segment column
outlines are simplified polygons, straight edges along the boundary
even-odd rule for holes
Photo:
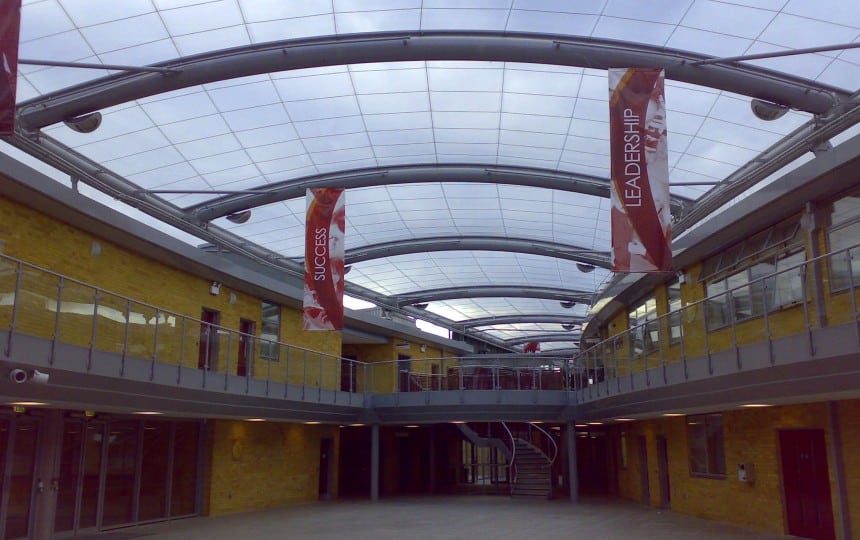
[[[379,498],[379,482],[380,462],[379,458],[380,454],[380,446],[379,442],[380,436],[380,428],[379,424],[372,424],[371,439],[371,500],[376,502]]]
[[[577,468],[576,445],[575,421],[568,421],[566,424],[568,464],[568,477],[570,489],[570,499],[572,503],[578,503],[578,481]]]

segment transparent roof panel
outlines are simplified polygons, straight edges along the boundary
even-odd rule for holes
[[[83,135],[57,123],[43,132],[144,190],[187,191],[155,194],[181,210],[220,196],[222,191],[249,190],[326,174],[414,165],[537,168],[543,173],[609,177],[607,78],[603,69],[497,61],[441,60],[386,62],[368,56],[367,62],[271,72],[158,93],[102,109],[103,122],[97,131]],[[406,36],[418,31],[517,32],[615,40],[718,56],[756,54],[855,42],[860,38],[860,4],[838,0],[800,0],[766,1],[668,0],[657,9],[636,0],[423,0],[311,0],[302,2],[161,0],[23,0],[20,58],[137,66],[274,41],[363,33],[391,32]],[[472,237],[533,240],[602,253],[609,250],[609,202],[599,196],[543,187],[467,182],[449,176],[434,182],[352,187],[347,194],[347,249],[437,237]],[[810,114],[793,110],[778,120],[765,122],[751,114],[749,96],[667,79],[666,92],[671,194],[696,200],[812,119]],[[583,274],[571,260],[534,254],[491,250],[434,252],[388,256],[355,264],[348,281],[383,295],[437,288],[501,284],[556,287],[594,292],[602,288],[610,276],[605,269]],[[301,260],[304,246],[304,200],[300,197],[255,208],[252,219],[243,225],[217,218],[216,226],[290,260]],[[849,49],[749,60],[750,64],[856,92],[860,86],[860,49]],[[582,305],[566,311],[555,301],[514,298],[468,298],[433,302],[427,310],[452,321],[503,314],[586,312]],[[119,72],[115,69],[84,69],[24,64],[17,75],[19,103]],[[479,329],[501,340],[550,331],[541,324]],[[109,197],[99,197],[114,206],[122,204]]]

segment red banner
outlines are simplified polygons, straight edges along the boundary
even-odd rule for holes
[[[662,69],[632,69],[608,69],[610,101],[612,271],[621,272],[667,272],[673,269],[671,247],[671,223],[664,87],[664,74]]]
[[[342,330],[344,314],[343,302],[344,276],[345,198],[343,188],[320,188],[307,190],[307,201],[305,253],[304,309],[303,330]]]
[[[19,35],[20,29],[21,0],[0,0],[0,68],[2,72],[0,76],[0,135],[10,135],[14,133],[14,127],[16,96]]]

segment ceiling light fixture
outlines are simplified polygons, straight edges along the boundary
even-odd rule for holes
[[[225,216],[227,220],[233,223],[240,224],[246,223],[250,218],[252,213],[251,210],[246,210],[234,213]]]
[[[576,302],[572,300],[567,300],[565,301],[560,301],[560,304],[562,308],[566,309],[570,309],[576,305]]]
[[[64,124],[71,129],[80,133],[90,133],[96,130],[100,125],[102,120],[102,116],[100,112],[94,112],[68,118],[63,120]]]
[[[589,273],[591,272],[596,268],[592,265],[590,265],[582,263],[576,263],[576,266],[579,271],[583,273]]]
[[[751,109],[755,116],[761,120],[766,121],[772,121],[780,118],[788,112],[789,107],[775,103],[761,100],[759,99],[751,99]]]

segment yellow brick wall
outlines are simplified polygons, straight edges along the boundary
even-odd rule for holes
[[[674,417],[636,422],[623,426],[627,433],[628,468],[618,472],[619,495],[639,502],[641,494],[637,435],[647,436],[650,493],[651,505],[658,506],[661,500],[656,447],[656,435],[667,437],[672,510],[705,518],[778,533],[785,533],[778,437],[778,429],[811,428],[824,430],[829,451],[831,440],[826,402],[809,404],[726,411],[722,414],[727,474],[725,478],[708,478],[692,476],[689,469],[686,417]],[[860,520],[860,461],[860,455],[853,450],[860,444],[860,399],[838,402],[839,423],[842,434],[842,448],[852,524],[856,533]],[[753,463],[755,467],[755,483],[744,483],[737,480],[738,463]],[[831,497],[836,511],[836,481],[832,456],[829,452],[827,458],[830,471]]]
[[[211,463],[207,504],[209,516],[262,509],[293,503],[318,500],[319,484],[320,442],[322,438],[333,438],[335,449],[332,471],[333,499],[337,494],[337,463],[339,452],[339,427],[329,425],[308,425],[291,423],[214,420],[210,424]]]
[[[255,321],[258,335],[261,328],[261,299],[224,286],[217,297],[209,294],[210,280],[149,259],[0,196],[0,243],[4,254],[104,289],[98,296],[97,348],[121,353],[127,338],[130,355],[146,358],[156,356],[160,362],[197,366],[201,324],[190,319],[200,319],[202,307],[221,313],[220,325],[238,331],[240,318]],[[17,330],[49,339],[53,335],[58,299],[60,304],[60,339],[65,342],[88,347],[92,334],[92,312],[96,302],[93,288],[65,280],[62,294],[58,293],[59,279],[46,273],[27,271],[23,277],[21,297],[29,308],[18,311]],[[322,375],[320,371],[320,354],[282,347],[282,361],[270,362],[256,357],[253,372],[255,377],[300,383],[306,374],[310,385],[322,384],[326,389],[339,386],[341,336],[340,332],[305,332],[301,330],[301,311],[283,306],[281,340],[295,346],[322,352]],[[213,367],[218,371],[229,370],[235,373],[238,351],[238,334],[220,332],[219,337],[219,356]],[[14,273],[4,273],[0,279],[0,294],[15,292]],[[12,308],[5,305],[0,311],[0,325],[8,327]],[[125,311],[131,312],[128,339],[125,335]],[[156,319],[158,324],[156,350]]]

